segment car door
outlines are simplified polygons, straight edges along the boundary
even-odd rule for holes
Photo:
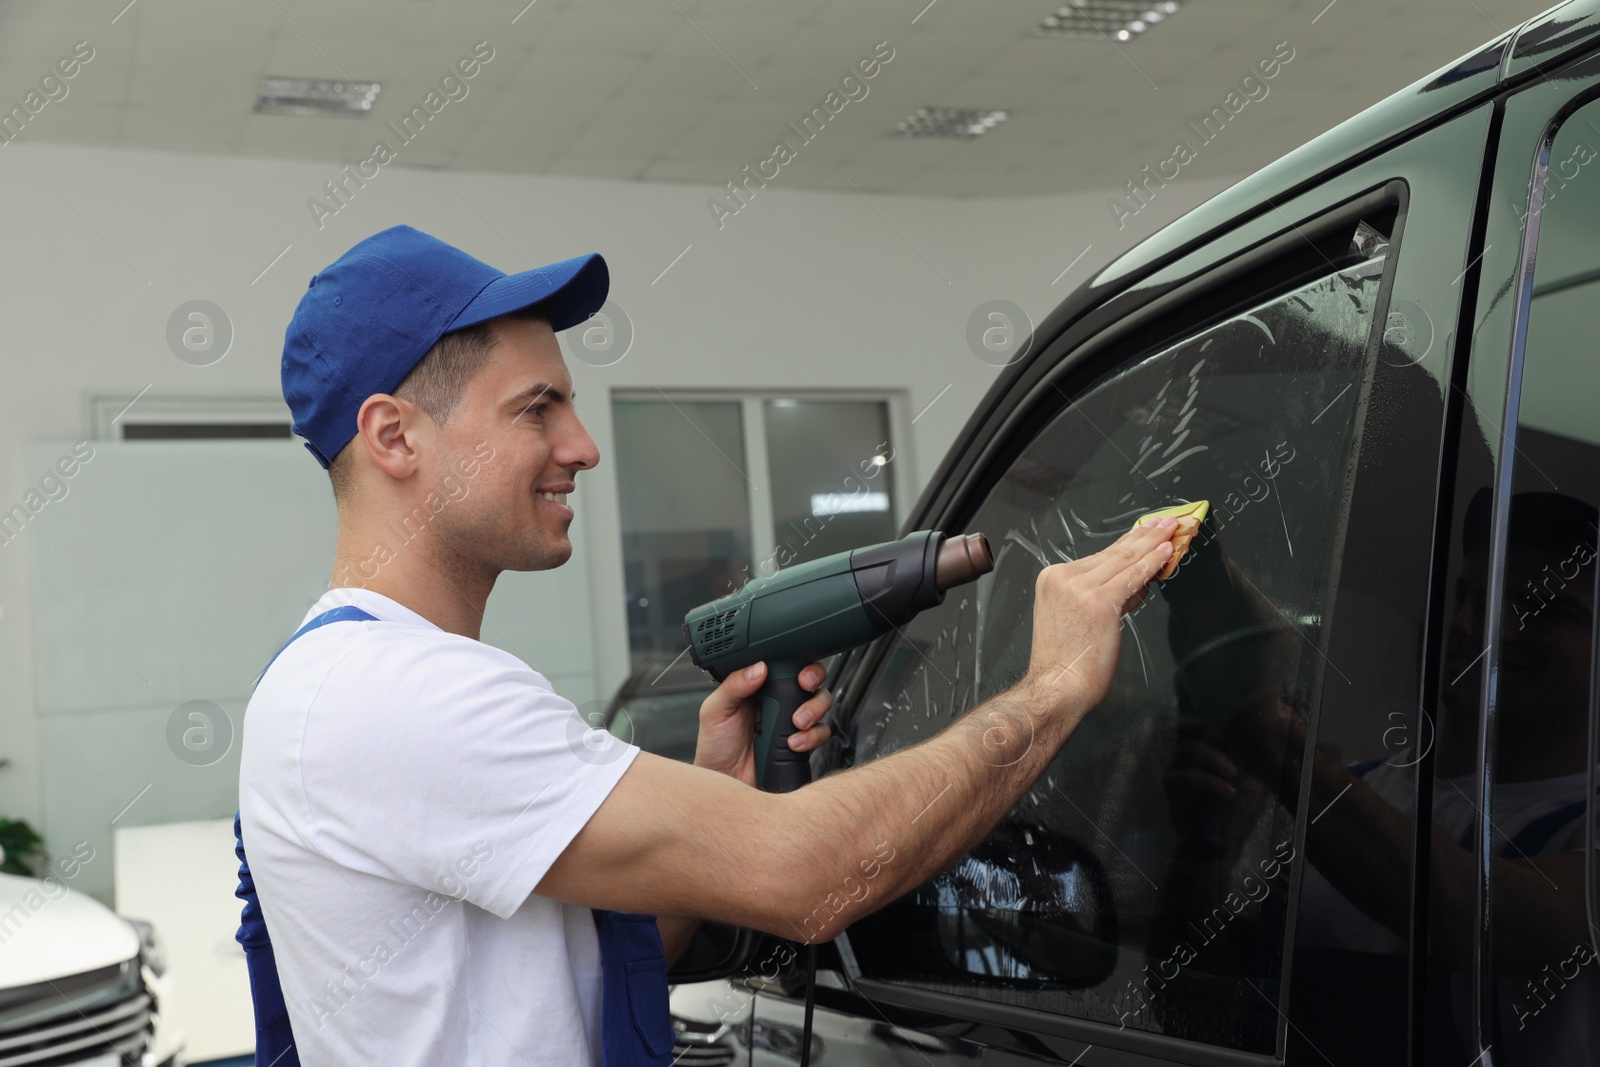
[[[1595,904],[1595,556],[1600,547],[1600,313],[1600,54],[1547,62],[1524,87],[1504,100],[1472,322],[1473,352],[1457,446],[1461,459],[1454,494],[1461,505],[1452,535],[1432,807],[1429,906],[1433,913],[1426,976],[1427,1062],[1557,1066],[1600,1061],[1600,953]],[[1524,30],[1507,72],[1525,74],[1558,46],[1582,19],[1551,17],[1543,33]]]
[[[1429,744],[1423,666],[1443,434],[1490,107],[1472,108],[1294,198],[1222,227],[1205,245],[1156,269],[1121,299],[1131,310],[1048,340],[1036,384],[1007,398],[973,446],[983,458],[921,527],[986,534],[996,550],[996,570],[865,653],[840,690],[845,762],[865,761],[917,742],[1023,676],[1029,645],[1034,577],[1043,566],[1098,550],[1146,511],[1182,500],[1210,499],[1213,515],[1175,577],[1125,621],[1120,665],[1109,697],[1081,726],[1031,791],[986,840],[939,876],[836,936],[840,968],[818,981],[815,1062],[1150,1063],[1403,1062],[1406,1054],[1418,770]],[[801,1018],[798,1000],[763,990],[755,999],[753,1064],[792,1062]],[[1359,1060],[1329,1046],[1349,1039],[1351,1011],[1374,1010]],[[1351,978],[1301,997],[1324,972]],[[760,1034],[780,1036],[789,1052],[763,1050]]]

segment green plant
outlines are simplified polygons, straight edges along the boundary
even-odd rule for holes
[[[38,878],[38,866],[44,860],[43,839],[26,821],[0,818],[0,850],[3,850],[4,860],[0,864],[0,872]],[[5,769],[12,762],[8,759],[0,758],[0,770]]]
[[[0,872],[38,878],[37,864],[43,857],[43,838],[25,821],[0,818],[0,849],[4,849],[4,861],[0,863]]]

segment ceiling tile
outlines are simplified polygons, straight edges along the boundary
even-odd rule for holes
[[[685,21],[667,4],[635,5],[634,9],[613,11],[584,8],[568,8],[541,33],[536,43],[540,51],[582,55],[624,55],[643,56],[657,54],[662,41],[683,27]]]
[[[582,155],[629,156],[642,163],[645,159],[657,157],[672,148],[685,131],[704,119],[703,105],[697,100],[630,97],[615,98],[564,151],[571,154]]]
[[[680,97],[689,96],[708,102],[722,100],[735,93],[749,91],[749,86],[734,69],[724,64],[700,63],[685,63],[656,56],[648,59],[639,67],[625,86],[627,92],[647,99],[662,96]],[[773,80],[757,75],[766,90],[781,94],[782,90],[774,86]]]
[[[507,87],[512,91],[531,90],[543,95],[571,96],[582,94],[610,97],[637,76],[648,60],[642,56],[568,54],[541,49],[529,55],[515,71]]]
[[[50,107],[33,118],[8,144],[24,144],[32,142],[50,142],[116,144],[120,136],[121,120],[124,109],[120,106],[102,106],[81,102],[74,106],[52,111]]]

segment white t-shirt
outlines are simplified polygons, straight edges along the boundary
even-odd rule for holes
[[[601,979],[598,942],[591,911],[531,894],[545,872],[608,795],[640,750],[619,740],[597,749],[573,704],[553,692],[546,678],[506,651],[443,630],[388,597],[363,589],[335,589],[322,596],[303,621],[341,604],[353,604],[378,618],[325,624],[292,642],[261,680],[247,707],[242,734],[240,802],[242,836],[277,963],[300,1061],[306,1067],[438,1065],[600,1065]]]

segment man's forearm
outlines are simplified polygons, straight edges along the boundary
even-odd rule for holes
[[[922,883],[976,845],[1035,782],[1088,709],[1051,710],[1045,689],[1020,687],[1000,693],[927,741],[822,779],[792,794],[791,822],[784,835],[799,847],[780,862],[792,873],[798,893],[787,896],[796,913],[786,920],[798,940],[825,940],[852,922]]]
[[[1430,940],[1436,954],[1453,967],[1471,966],[1474,948],[1470,935],[1477,920],[1478,863],[1474,849],[1457,844],[1436,822],[1420,830],[1413,819],[1383,799],[1345,767],[1319,752],[1314,759],[1310,810],[1325,813],[1308,839],[1308,859],[1355,906],[1403,938],[1411,927],[1411,866],[1416,832],[1429,834],[1431,892],[1428,909]],[[1587,936],[1582,888],[1584,852],[1577,851],[1561,855],[1495,857],[1492,903],[1497,934],[1494,961],[1496,973],[1526,974],[1559,957]]]

